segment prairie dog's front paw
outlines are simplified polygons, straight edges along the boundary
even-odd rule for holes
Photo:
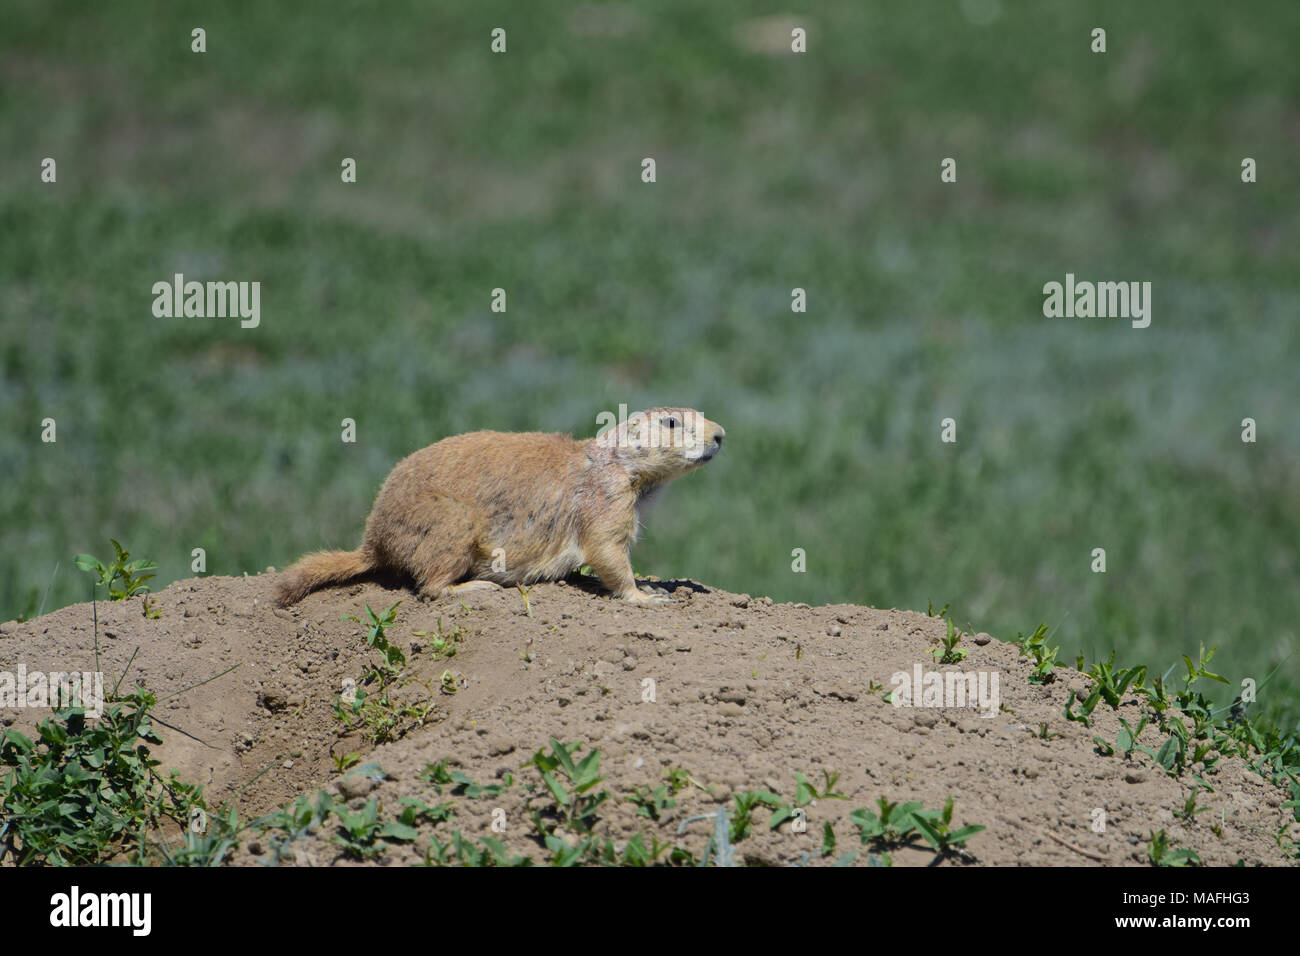
[[[630,603],[640,606],[665,606],[673,603],[672,598],[664,593],[657,593],[647,590],[637,589],[623,593],[622,599]]]

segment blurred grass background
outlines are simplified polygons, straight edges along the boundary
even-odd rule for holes
[[[354,547],[377,487],[398,458],[445,435],[478,428],[594,431],[598,411],[663,404],[693,405],[729,429],[725,454],[671,491],[633,556],[636,569],[786,600],[939,608],[1005,639],[1049,621],[1066,650],[1167,665],[1202,642],[1221,646],[1216,668],[1236,678],[1283,670],[1261,699],[1294,718],[1300,588],[1297,493],[1300,134],[1300,4],[1278,0],[1229,9],[1211,2],[824,2],[804,12],[781,3],[231,2],[222,5],[7,1],[0,49],[0,620],[88,598],[73,553],[108,554],[110,536],[160,563],[160,584],[188,576],[191,548],[206,548],[209,573],[255,572],[321,546]],[[1041,287],[1069,271],[1082,279],[1152,281],[1153,324],[1140,332],[1121,320],[1043,319]],[[151,286],[178,272],[190,279],[262,282],[262,327],[244,331],[236,319],[154,319]],[[790,26],[807,27],[809,53],[789,54]],[[958,159],[958,184],[939,183],[940,159]],[[491,28],[508,30],[508,54],[489,54]],[[44,156],[58,160],[58,185],[38,182]],[[1092,27],[1108,29],[1108,53],[1089,52]],[[1241,184],[1242,157],[1259,161],[1259,183]],[[939,421],[957,419],[957,444],[939,443]],[[342,157],[356,157],[359,182],[340,183]],[[1259,421],[1258,444],[1240,442],[1243,417]],[[1090,573],[1092,548],[1107,549],[1108,574]],[[190,53],[192,27],[206,28],[208,53]],[[808,314],[790,312],[793,287],[808,290]],[[57,444],[38,440],[44,417],[58,420]],[[357,444],[339,441],[342,418],[357,419]],[[644,156],[658,161],[658,183],[639,181]],[[791,573],[791,549],[807,549],[807,573]],[[508,292],[508,313],[488,309],[496,286]]]

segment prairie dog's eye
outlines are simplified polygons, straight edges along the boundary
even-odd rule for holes
[[[678,419],[672,415],[661,420],[661,424],[671,429],[675,429],[679,424]]]

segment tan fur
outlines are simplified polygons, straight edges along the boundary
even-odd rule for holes
[[[412,576],[422,597],[437,598],[465,581],[513,585],[560,578],[587,563],[614,595],[634,603],[666,603],[666,599],[638,591],[627,555],[639,532],[638,506],[644,506],[668,482],[706,463],[720,449],[725,430],[689,408],[657,408],[631,415],[626,422],[594,439],[578,440],[563,434],[475,432],[447,438],[412,454],[395,466],[376,499],[359,550],[310,553],[286,571],[274,594],[278,605],[291,605],[315,589],[376,571],[393,571]],[[494,561],[505,560],[505,570],[494,570]]]

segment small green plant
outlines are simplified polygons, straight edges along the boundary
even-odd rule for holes
[[[353,752],[343,754],[339,755],[331,754],[331,757],[334,763],[336,771],[341,774],[359,762],[361,753]]]
[[[763,790],[750,790],[732,795],[736,805],[735,818],[730,822],[729,839],[731,844],[739,843],[751,834],[753,813],[761,806],[773,810],[768,819],[768,829],[776,829],[783,823],[795,816],[796,806],[784,800],[777,794]]]
[[[912,812],[917,829],[934,850],[941,855],[949,855],[964,849],[964,845],[970,838],[987,828],[983,825],[968,825],[953,829],[951,825],[953,816],[953,801],[951,795],[946,799],[943,811],[919,810]]]
[[[968,650],[956,648],[963,635],[950,618],[946,618],[946,634],[941,640],[941,646],[932,648],[930,652],[938,664],[956,664],[967,658]]]
[[[1126,759],[1130,759],[1133,752],[1136,748],[1139,736],[1148,723],[1148,717],[1144,714],[1140,719],[1136,728],[1132,727],[1125,718],[1119,718],[1121,729],[1117,737],[1117,744],[1116,748]]]
[[[1197,806],[1199,789],[1200,788],[1194,787],[1185,799],[1181,810],[1176,815],[1185,822],[1190,824],[1194,822],[1197,814],[1207,812],[1210,808]]]
[[[858,826],[862,844],[871,844],[882,850],[900,846],[916,835],[916,827],[913,814],[924,806],[919,802],[896,803],[881,797],[877,800],[877,814],[863,808],[850,813],[850,820]]]
[[[436,822],[450,817],[450,807],[431,808],[414,798],[403,798],[404,810],[396,820],[381,821],[378,799],[372,797],[361,810],[352,811],[343,805],[331,802],[331,808],[338,823],[332,842],[341,847],[346,856],[359,860],[371,859],[386,851],[388,843],[410,842],[419,837],[415,825],[422,817]]]
[[[445,758],[436,764],[427,762],[420,774],[421,779],[433,784],[437,793],[441,794],[444,787],[448,787],[451,793],[473,799],[484,797],[495,797],[505,792],[514,782],[513,777],[507,773],[504,784],[493,784],[481,785],[474,782],[462,771],[452,771],[448,769],[448,759]]]
[[[834,791],[840,776],[838,772],[830,772],[823,770],[823,783],[820,791],[813,787],[800,772],[796,772],[796,783],[795,804],[799,806],[805,806],[818,799],[834,799],[843,800],[847,799],[847,795]]]
[[[411,683],[401,679],[405,671],[406,659],[402,650],[388,639],[387,629],[394,625],[400,601],[393,604],[381,616],[366,604],[367,621],[351,615],[339,619],[361,624],[367,628],[366,643],[382,655],[378,664],[368,664],[361,676],[361,685],[375,685],[373,694],[359,687],[347,701],[340,694],[335,697],[334,716],[349,730],[359,727],[364,738],[375,744],[394,741],[427,722],[435,707],[429,699],[399,700],[393,696],[393,687]]]
[[[1046,623],[1040,623],[1036,630],[1027,638],[1021,634],[1017,634],[1017,642],[1020,648],[1020,657],[1032,657],[1035,665],[1028,679],[1032,684],[1046,684],[1055,680],[1054,669],[1056,665],[1056,657],[1060,650],[1059,646],[1047,648],[1046,641],[1049,631]]]
[[[501,840],[491,837],[482,837],[476,845],[466,838],[460,830],[455,830],[450,841],[445,843],[432,836],[426,851],[426,865],[448,865],[457,864],[468,867],[524,867],[533,865],[532,860],[524,856],[509,854]]]
[[[1275,833],[1275,845],[1285,854],[1294,859],[1300,859],[1300,844],[1298,844],[1292,839],[1290,831],[1290,825],[1283,823]]]
[[[1186,767],[1187,745],[1186,731],[1181,721],[1169,724],[1174,731],[1158,750],[1141,745],[1135,745],[1135,749],[1139,750],[1151,757],[1170,777],[1179,777]]]
[[[1148,717],[1144,714],[1139,721],[1136,728],[1132,727],[1124,717],[1118,718],[1121,728],[1117,736],[1116,744],[1112,747],[1109,743],[1099,736],[1094,736],[1093,740],[1097,747],[1098,752],[1105,756],[1111,756],[1118,752],[1126,760],[1131,759],[1134,750],[1138,749],[1137,741],[1142,731],[1148,724]]]
[[[1295,822],[1300,822],[1300,781],[1293,779],[1290,783],[1289,791],[1291,799],[1281,804],[1282,808],[1291,810]]]
[[[116,557],[110,566],[89,554],[78,554],[74,560],[79,568],[97,576],[95,587],[104,587],[111,600],[118,601],[149,592],[150,588],[146,583],[157,575],[139,573],[156,569],[157,565],[153,561],[142,559],[131,560],[130,555],[115,539],[109,539],[116,552]]]
[[[1067,720],[1080,723],[1086,727],[1091,727],[1091,714],[1100,699],[1101,691],[1098,685],[1080,705],[1080,709],[1077,713],[1072,709],[1076,699],[1073,693],[1068,695],[1063,709],[1063,715]]]
[[[878,814],[861,808],[850,815],[850,820],[859,827],[861,842],[881,851],[892,849],[910,843],[918,837],[923,838],[941,857],[960,853],[969,839],[986,828],[982,825],[969,825],[952,829],[953,799],[948,797],[942,810],[925,810],[920,802],[892,803],[882,797],[877,800]],[[892,862],[887,854],[882,852],[881,861],[887,866]]]
[[[432,836],[427,847],[425,861],[427,865],[451,865],[455,863],[468,867],[524,867],[533,865],[532,860],[525,856],[510,855],[501,841],[493,837],[481,837],[476,845],[467,839],[460,830],[455,830],[449,842],[445,843]]]
[[[344,806],[331,805],[331,809],[339,821],[332,841],[341,847],[346,855],[355,859],[369,859],[379,854],[385,849],[384,845],[377,842],[381,825],[379,821],[379,810],[377,798],[371,798],[362,810],[352,812]]]
[[[332,815],[333,801],[325,791],[318,791],[315,805],[306,796],[300,796],[290,805],[251,822],[250,827],[254,832],[268,836],[270,855],[269,865],[277,865],[285,858],[286,852],[294,842],[316,831]]]
[[[681,766],[665,769],[664,776],[673,793],[676,794],[689,787],[693,786],[702,790],[706,789],[693,778],[690,772]]]
[[[834,855],[838,842],[831,822],[826,821],[823,826],[822,843],[820,852],[822,857],[826,857]]]
[[[434,659],[449,658],[455,656],[463,639],[464,630],[462,626],[458,625],[448,630],[444,630],[443,618],[439,615],[436,632],[424,631],[412,631],[413,636],[428,640],[429,644],[429,652]]]
[[[1175,702],[1170,696],[1166,687],[1163,675],[1156,674],[1149,684],[1135,689],[1135,692],[1146,697],[1147,705],[1162,726],[1166,718],[1165,716],[1173,707]]]
[[[382,664],[370,667],[363,678],[363,682],[367,683],[377,680],[383,686],[399,677],[405,667],[405,656],[401,650],[387,639],[386,630],[396,622],[396,609],[403,602],[399,601],[390,606],[381,617],[367,603],[366,612],[368,620],[364,621],[355,616],[346,616],[339,619],[357,623],[367,627],[366,641],[369,646],[379,651],[382,656]]]
[[[1220,758],[1216,744],[1212,741],[1197,741],[1193,746],[1193,754],[1190,761],[1191,764],[1201,763],[1206,772],[1213,772]]]
[[[1096,690],[1104,701],[1114,709],[1120,706],[1122,696],[1131,684],[1136,688],[1142,687],[1145,682],[1146,668],[1142,666],[1118,670],[1114,669],[1115,651],[1112,650],[1109,659],[1103,662],[1099,662],[1088,670],[1088,675],[1092,677],[1096,683]]]
[[[170,866],[220,866],[238,846],[240,834],[246,827],[240,824],[238,813],[233,805],[227,804],[220,812],[209,817],[198,807],[192,808],[190,825],[186,828],[180,846],[170,847],[164,844],[159,846],[159,853],[164,864]]]
[[[357,729],[362,738],[376,745],[400,739],[412,730],[428,723],[435,706],[430,700],[399,701],[394,698],[390,688],[384,687],[372,696],[363,689],[356,689],[350,702],[336,694],[334,702],[334,717],[346,728],[341,733]]]
[[[435,785],[435,791],[441,795],[443,786],[452,783],[451,772],[448,768],[449,758],[445,758],[437,763],[427,762],[419,775],[420,779]]]
[[[1202,864],[1198,855],[1193,850],[1186,848],[1175,849],[1169,840],[1164,829],[1150,833],[1147,854],[1148,861],[1152,866],[1161,867],[1175,867],[1198,866]]]
[[[580,865],[587,861],[599,863],[599,842],[597,838],[589,836],[573,844],[568,843],[563,839],[552,834],[544,837],[543,841],[546,847],[551,852],[550,865],[557,867],[571,867]]]
[[[599,774],[600,751],[593,748],[580,760],[574,758],[583,745],[579,742],[565,744],[551,737],[550,742],[551,753],[539,749],[526,766],[533,766],[540,772],[542,783],[554,801],[554,812],[564,829],[581,834],[589,833],[597,818],[597,810],[610,796],[609,791],[592,792],[603,779]],[[541,834],[550,835],[554,829],[538,811],[533,813],[534,824]]]
[[[415,796],[404,796],[398,799],[403,808],[398,817],[397,822],[413,830],[421,822],[435,825],[447,821],[455,816],[455,804],[449,801],[430,806]],[[414,839],[416,835],[412,834],[409,839]]]
[[[637,833],[627,842],[621,855],[618,860],[619,865],[635,867],[653,866],[667,852],[676,852],[670,845],[661,843],[656,837],[651,836],[649,848],[645,845],[645,840],[641,833]]]
[[[1192,689],[1202,678],[1226,684],[1230,684],[1226,677],[1208,670],[1208,665],[1217,652],[1217,647],[1213,647],[1207,653],[1202,643],[1198,652],[1198,659],[1195,665],[1187,655],[1181,656],[1188,672],[1184,680],[1183,695],[1190,696]]]
[[[637,807],[637,815],[649,818],[657,822],[665,818],[666,814],[677,805],[668,785],[661,785],[651,790],[645,787],[637,787],[632,795],[625,799]]]

